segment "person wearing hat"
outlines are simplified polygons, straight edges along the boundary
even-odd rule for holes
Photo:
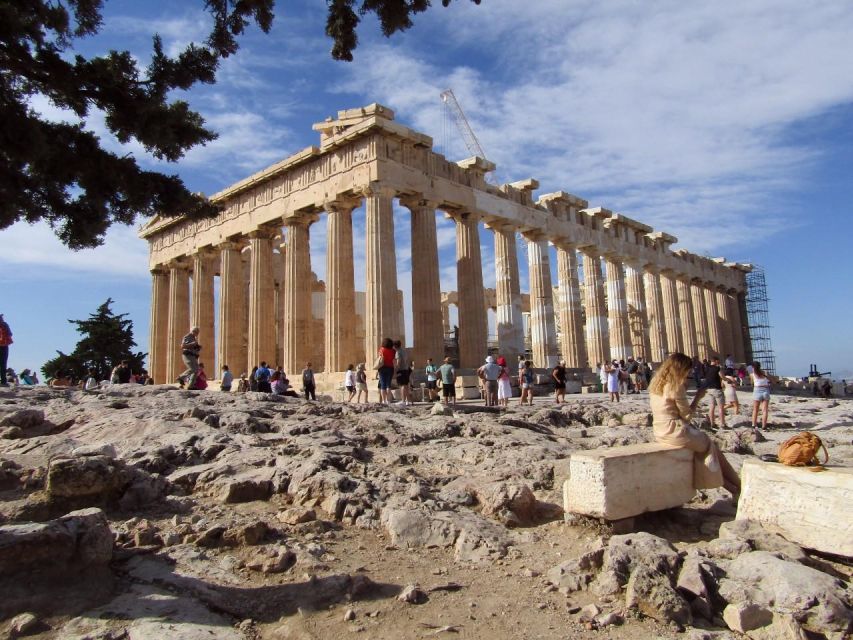
[[[4,319],[3,314],[0,314],[0,387],[8,387],[7,374],[9,347],[13,342],[11,329]]]
[[[484,397],[486,406],[497,406],[498,381],[502,368],[494,362],[494,358],[490,355],[485,360],[485,364],[478,369],[478,375],[484,382]]]

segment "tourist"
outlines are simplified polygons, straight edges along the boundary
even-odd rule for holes
[[[268,367],[266,362],[262,361],[256,371],[254,376],[257,383],[256,390],[259,392],[272,393],[270,381],[272,373]]]
[[[512,390],[510,374],[505,357],[501,356],[497,359],[497,363],[501,368],[501,373],[498,379],[498,401],[499,405],[507,408],[509,404],[509,400],[512,396]]]
[[[733,367],[725,369],[723,380],[724,384],[724,390],[725,409],[733,409],[734,415],[738,415],[740,410],[739,401],[737,394],[737,378]]]
[[[238,381],[237,392],[240,393],[244,393],[250,390],[251,384],[247,376],[246,372],[242,372]]]
[[[390,404],[391,398],[391,385],[394,372],[394,363],[396,354],[393,347],[393,341],[389,338],[384,338],[382,345],[378,350],[378,355],[376,364],[374,368],[377,372],[378,379],[379,399],[380,403]]]
[[[693,370],[693,359],[681,353],[673,353],[661,365],[651,383],[649,389],[650,404],[653,417],[653,432],[657,442],[674,447],[691,449],[694,453],[693,489],[705,489],[723,486],[731,493],[736,503],[740,492],[740,481],[738,475],[706,434],[691,424],[690,420],[705,390],[699,390],[691,403],[687,400],[686,383]]]
[[[445,357],[443,363],[439,368],[439,373],[442,383],[442,398],[443,404],[448,405],[452,398],[452,404],[456,404],[455,384],[456,380],[456,374],[455,369],[451,363],[450,357]]]
[[[9,347],[13,342],[11,329],[4,319],[3,314],[0,314],[0,387],[8,387],[9,383],[7,376],[7,367],[8,363]]]
[[[709,402],[709,410],[708,417],[711,429],[716,429],[716,416],[717,408],[719,408],[720,426],[723,429],[729,428],[726,426],[723,392],[722,388],[723,378],[721,371],[719,356],[714,355],[712,358],[705,372],[705,379],[704,386]]]
[[[632,357],[628,357],[626,369],[629,379],[630,388],[628,393],[635,394],[639,394],[640,390],[639,373],[639,362]]]
[[[281,371],[277,370],[272,373],[270,380],[271,393],[278,395],[284,395],[288,389]]]
[[[123,360],[113,369],[113,373],[111,377],[111,382],[119,384],[129,384],[131,381],[132,371],[129,365],[129,360]]]
[[[751,377],[753,385],[753,398],[752,425],[753,430],[757,430],[757,424],[759,408],[762,407],[762,429],[766,429],[769,412],[769,406],[771,382],[769,376],[763,371],[759,362],[756,361],[752,363],[752,370]]]
[[[434,402],[438,400],[438,392],[437,388],[438,384],[438,368],[434,363],[432,358],[428,358],[425,369],[426,381],[426,387],[429,393],[430,401]]]
[[[562,360],[553,368],[551,375],[554,382],[555,396],[555,400],[556,404],[560,404],[565,401],[567,373],[564,359]]]
[[[598,374],[598,378],[601,385],[601,390],[605,392],[607,391],[608,378],[608,374],[607,369],[608,365],[605,363],[597,363],[596,368]]]
[[[356,391],[355,368],[353,364],[349,364],[345,373],[344,381],[344,385],[348,393],[347,403],[351,402],[351,401],[355,395]]]
[[[58,370],[55,374],[53,378],[51,378],[49,382],[49,386],[53,388],[67,388],[72,385],[72,381],[70,377],[66,375],[64,371]]]
[[[199,390],[204,390],[208,387],[206,373],[204,369],[204,365],[201,363],[199,363],[196,377],[194,385],[188,387],[188,389]]]
[[[734,358],[731,354],[727,354],[725,358],[724,365],[724,369],[726,370],[730,369],[734,370],[736,365]]]
[[[619,374],[619,389],[621,395],[627,395],[628,389],[629,376],[626,370],[626,364],[624,359],[619,359],[618,362],[620,371]]]
[[[607,391],[610,395],[610,401],[620,402],[620,378],[621,370],[619,366],[618,361],[614,359],[606,369],[607,379]]]
[[[315,391],[316,387],[314,372],[313,373],[311,362],[307,362],[305,367],[302,371],[302,378],[304,394],[306,400],[310,399],[316,401],[316,395]]]
[[[180,387],[192,388],[198,371],[198,362],[201,346],[198,342],[198,336],[200,332],[199,327],[193,327],[190,332],[181,340],[181,348],[182,358],[186,368],[184,372],[178,376],[177,381]]]
[[[19,376],[20,382],[24,385],[28,386],[32,386],[36,384],[33,378],[33,375],[28,368],[23,370],[22,370]]]
[[[403,347],[400,340],[396,340],[393,344],[395,352],[394,364],[396,369],[396,380],[400,389],[401,395],[401,405],[412,405],[411,396],[410,380],[411,374],[411,364],[409,360],[407,351]]]
[[[220,385],[220,390],[224,392],[230,392],[232,387],[233,381],[233,375],[230,371],[228,364],[223,365]]]
[[[142,369],[140,374],[136,377],[136,382],[141,385],[145,385],[149,384],[150,376],[146,369]]]
[[[248,390],[254,392],[258,391],[258,385],[256,376],[259,368],[258,366],[254,366],[249,376],[248,381]]]
[[[86,379],[82,388],[86,391],[93,391],[98,389],[100,385],[97,376],[97,372],[95,368],[90,367],[88,370]]]
[[[739,386],[744,386],[747,373],[745,365],[741,364],[737,371],[737,377]]]
[[[501,371],[501,367],[495,363],[493,356],[486,356],[485,363],[477,371],[479,378],[483,381],[485,406],[496,406],[498,399],[497,395],[498,391],[498,381]]]
[[[692,363],[692,374],[696,388],[698,391],[701,387],[702,379],[704,377],[702,363],[697,356],[693,356]]]
[[[636,393],[638,394],[642,391],[647,389],[649,378],[649,367],[642,356],[635,359],[637,364],[636,381]]]
[[[359,363],[357,368],[355,377],[356,381],[357,395],[356,401],[360,403],[362,402],[361,397],[364,392],[364,401],[365,403],[369,402],[369,392],[367,384],[366,365],[365,363]]]
[[[524,368],[525,359],[524,355],[518,355],[517,360],[517,375],[520,376]]]
[[[519,384],[521,391],[520,403],[523,407],[526,401],[529,406],[533,406],[533,388],[534,376],[532,368],[532,362],[529,360],[525,360],[519,376]]]

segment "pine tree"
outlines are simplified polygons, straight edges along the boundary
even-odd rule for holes
[[[131,370],[136,373],[141,372],[147,354],[132,351],[136,344],[133,338],[133,322],[127,318],[127,314],[114,314],[111,309],[112,299],[108,298],[106,302],[99,306],[96,312],[84,320],[67,320],[77,326],[76,330],[83,336],[72,353],[68,354],[58,351],[58,356],[45,363],[42,368],[42,372],[46,378],[54,376],[60,371],[77,379],[83,379],[90,367],[96,370],[98,380],[108,379],[113,368],[123,360],[128,360]]]

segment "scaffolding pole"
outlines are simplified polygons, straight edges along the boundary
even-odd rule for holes
[[[747,293],[746,300],[747,321],[751,348],[751,355],[750,360],[758,361],[766,372],[772,375],[776,375],[775,355],[772,347],[769,316],[768,298],[764,267],[753,265],[752,271],[746,274]]]

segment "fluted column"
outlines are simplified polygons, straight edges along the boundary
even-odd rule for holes
[[[666,332],[666,340],[669,353],[680,352],[686,352],[683,337],[676,278],[671,271],[662,271],[660,277]]]
[[[707,316],[708,334],[708,339],[711,354],[721,355],[722,349],[719,316],[717,305],[716,291],[713,285],[706,283],[703,287],[703,293],[705,301],[705,308]]]
[[[738,306],[737,292],[732,289],[727,292],[727,300],[731,322],[732,348],[732,355],[738,363],[745,362],[745,354],[742,321]]]
[[[275,231],[271,229],[258,229],[248,234],[250,251],[249,274],[248,339],[248,351],[247,366],[249,370],[262,361],[269,363],[275,363],[275,326],[273,262],[273,247],[272,242]]]
[[[149,374],[157,385],[172,382],[168,377],[168,352],[169,348],[168,337],[169,307],[169,271],[161,267],[157,267],[151,270],[152,282],[151,314],[149,340],[149,349],[148,366]]]
[[[349,364],[354,364],[357,347],[355,343],[355,292],[353,268],[353,245],[352,214],[355,204],[346,202],[326,202],[325,207],[327,214],[326,283],[325,302],[325,372],[344,372]]]
[[[212,258],[210,249],[203,249],[193,254],[191,325],[199,327],[200,331],[198,339],[203,348],[202,355],[202,361],[206,363],[212,378],[216,370],[215,351],[214,318],[215,314],[214,301],[214,275],[212,267]]]
[[[558,276],[558,308],[561,330],[561,353],[569,368],[586,368],[590,366],[587,355],[586,345],[584,337],[579,283],[578,278],[578,266],[576,250],[572,247],[557,245]]]
[[[649,349],[648,359],[653,362],[663,362],[670,350],[667,338],[666,319],[663,297],[660,272],[653,267],[646,267],[644,275],[649,341]]]
[[[243,323],[245,302],[244,273],[241,251],[242,245],[236,242],[227,242],[220,245],[220,286],[219,319],[218,366],[228,365],[235,377],[241,373],[247,361],[247,357],[243,339]]]
[[[707,311],[705,306],[704,288],[699,280],[693,280],[690,285],[690,290],[692,302],[696,336],[696,354],[701,360],[709,357],[711,353],[711,348],[708,337]]]
[[[533,361],[537,367],[553,368],[557,364],[558,348],[556,334],[548,240],[535,234],[527,238],[528,264],[530,287],[531,327],[531,348]]]
[[[457,280],[459,327],[459,349],[460,367],[465,368],[478,367],[486,356],[487,346],[487,316],[484,297],[480,242],[477,216],[467,213],[453,213],[456,224]]]
[[[173,382],[185,369],[182,358],[182,351],[181,344],[182,338],[190,331],[189,302],[189,271],[187,263],[182,260],[169,263],[169,301],[167,377],[166,382]]]
[[[633,355],[630,332],[623,266],[620,258],[612,256],[606,256],[605,261],[607,284],[607,298],[608,322],[610,341],[610,350],[613,359],[625,359]]]
[[[419,198],[404,198],[400,202],[411,211],[412,290],[412,303],[413,339],[411,355],[414,362],[419,366],[431,357],[436,362],[440,362],[444,355],[444,338],[436,225],[435,203]]]
[[[394,190],[374,183],[364,193],[366,201],[366,297],[365,320],[365,350],[368,360],[373,359],[384,338],[396,339],[401,337],[401,329],[399,323],[397,271],[394,235],[393,204]]]
[[[626,296],[631,342],[634,357],[650,358],[650,349],[649,324],[646,302],[646,296],[642,266],[626,263],[625,268]]]
[[[719,317],[719,322],[720,340],[721,344],[720,349],[720,355],[724,357],[727,355],[734,355],[730,310],[726,291],[724,287],[718,287],[715,293],[717,301],[717,309]]]
[[[496,326],[500,353],[510,362],[514,362],[518,355],[525,353],[524,343],[523,319],[521,309],[521,299],[516,242],[516,231],[514,227],[496,225],[492,227],[494,235],[494,244],[496,279]]]
[[[691,357],[698,355],[698,351],[696,339],[696,333],[690,283],[688,277],[684,276],[676,279],[676,285],[678,297],[678,301],[679,315],[681,319],[682,336],[684,353]]]
[[[311,326],[312,313],[311,302],[311,276],[309,227],[313,220],[305,217],[284,219],[286,230],[285,273],[283,301],[284,305],[283,315],[284,319],[283,350],[285,372],[292,376],[302,369],[310,356]]]
[[[605,302],[604,281],[602,273],[600,255],[593,249],[583,249],[584,296],[586,316],[586,339],[590,365],[594,366],[611,361],[607,314]]]

